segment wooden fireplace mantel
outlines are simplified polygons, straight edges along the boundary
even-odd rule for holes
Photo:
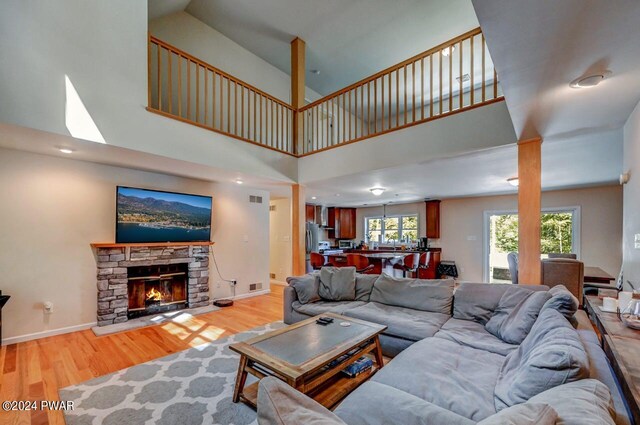
[[[134,247],[160,247],[183,246],[211,246],[215,244],[215,242],[209,241],[202,242],[170,242],[136,243],[123,243],[101,242],[95,242],[90,244],[92,248],[111,248]]]

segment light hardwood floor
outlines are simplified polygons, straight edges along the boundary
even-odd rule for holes
[[[91,329],[2,347],[0,351],[0,401],[13,400],[59,400],[58,389],[138,364],[275,321],[282,320],[282,302],[283,286],[271,285],[271,294],[236,301],[233,307],[201,315],[180,324],[173,323],[144,328],[96,338]],[[7,412],[0,410],[0,424],[64,424],[63,413],[55,411]]]

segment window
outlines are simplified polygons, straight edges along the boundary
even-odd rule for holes
[[[365,236],[368,241],[374,241],[384,243],[388,243],[393,241],[398,242],[408,242],[417,240],[418,236],[418,220],[417,215],[406,215],[408,216],[376,217],[369,217],[365,218]]]
[[[492,283],[511,283],[507,257],[508,252],[518,252],[518,212],[487,212],[485,214],[485,281]],[[549,253],[574,253],[580,256],[579,248],[580,212],[579,207],[568,207],[559,209],[543,209],[541,216],[541,258],[547,258]]]

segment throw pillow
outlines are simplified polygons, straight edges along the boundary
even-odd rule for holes
[[[506,290],[502,296],[494,314],[486,324],[485,329],[495,336],[508,343],[515,344],[520,344],[525,338],[531,329],[537,318],[543,306],[552,296],[546,291],[532,291],[514,286]]]
[[[372,274],[356,274],[355,291],[355,300],[368,302],[373,288],[374,284],[378,277],[378,275]]]
[[[321,299],[319,295],[320,276],[317,274],[307,274],[303,276],[295,276],[287,278],[287,283],[295,290],[298,300],[301,304],[305,304],[315,302]]]
[[[494,399],[496,411],[511,406],[528,401],[534,396],[556,386],[582,379],[589,377],[589,358],[578,334],[563,315],[552,309],[547,309],[541,313],[526,338],[518,348],[506,356],[497,380],[494,391]]]
[[[320,277],[319,294],[322,299],[333,301],[353,301],[356,295],[355,280],[355,267],[343,267],[339,268],[333,267],[323,267],[320,272]]]
[[[541,393],[531,398],[528,403],[543,403],[548,404],[557,412],[558,418],[555,425],[614,425],[616,415],[611,394],[606,385],[595,379],[583,379],[578,381],[555,387]]]
[[[290,425],[294,424],[327,425],[346,425],[342,420],[330,411],[315,401],[274,377],[266,377],[260,381],[258,390],[257,417],[259,425]]]
[[[579,307],[579,300],[563,285],[557,285],[550,288],[548,292],[552,297],[544,304],[543,309],[552,308],[558,311],[568,319],[572,319]]]
[[[505,409],[479,422],[477,425],[555,425],[558,416],[555,410],[547,404],[539,403],[528,403],[519,404]]]
[[[452,311],[454,283],[453,279],[439,280],[414,279],[406,278],[396,278],[383,273],[376,281],[370,296],[369,301],[393,306],[409,308],[417,310],[441,313],[450,315]]]

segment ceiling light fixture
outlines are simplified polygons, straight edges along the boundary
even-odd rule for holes
[[[336,197],[340,197],[341,195],[338,193],[335,194]]]
[[[606,71],[596,73],[582,76],[574,80],[570,83],[570,87],[575,88],[587,88],[594,87],[600,83],[605,79],[611,75],[611,71],[606,70]]]
[[[519,185],[519,178],[517,177],[510,177],[512,178],[508,178],[507,181],[511,186],[518,187]]]
[[[243,182],[241,179],[236,179],[235,182],[240,185],[244,183]]]
[[[68,154],[72,154],[74,151],[73,149],[69,148],[58,148],[58,150],[62,153]]]
[[[312,196],[311,198],[312,200],[316,200],[318,198],[316,196]]]
[[[371,193],[375,196],[379,196],[383,194],[384,193],[386,189],[384,188],[378,187],[373,188],[369,189]]]
[[[452,45],[452,46],[445,48],[442,51],[442,55],[446,57],[447,57],[455,51],[455,45]]]

